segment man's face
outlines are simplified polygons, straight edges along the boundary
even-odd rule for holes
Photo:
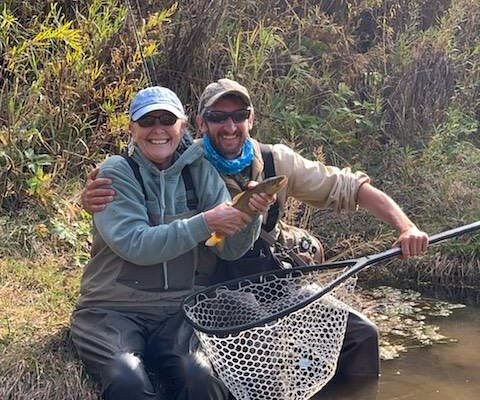
[[[215,149],[224,157],[228,159],[233,159],[237,157],[241,154],[242,148],[244,143],[249,136],[249,132],[253,125],[254,116],[252,109],[249,117],[236,123],[231,116],[220,122],[212,122],[202,116],[197,116],[197,123],[202,132],[206,132]],[[219,112],[231,112],[248,109],[241,99],[236,97],[223,97],[216,102],[206,111]]]

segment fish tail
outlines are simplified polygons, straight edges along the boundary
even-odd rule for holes
[[[216,246],[220,249],[218,250],[222,250],[224,246],[225,237],[217,234],[214,232],[210,237],[205,243],[206,246]]]

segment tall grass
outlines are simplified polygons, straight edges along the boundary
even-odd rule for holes
[[[14,242],[27,229],[29,238],[26,250],[34,253],[36,239],[48,239],[65,244],[62,249],[74,247],[76,259],[82,258],[85,251],[86,236],[84,226],[89,218],[80,214],[74,190],[78,188],[78,178],[106,153],[118,151],[125,145],[124,131],[128,118],[125,112],[125,106],[139,86],[147,84],[142,65],[144,59],[149,60],[163,41],[163,28],[175,11],[175,7],[156,10],[146,15],[144,20],[130,13],[124,1],[93,0],[85,3],[40,3],[35,6],[26,2],[4,3],[0,15],[0,48],[2,53],[0,91],[0,207],[7,217],[24,210],[26,226],[13,226],[6,236],[5,250],[11,254],[11,247],[21,250],[23,241]],[[132,23],[136,18],[137,36],[133,34]]]
[[[76,259],[84,259],[88,216],[80,214],[76,196],[82,175],[107,154],[121,150],[125,146],[126,106],[135,91],[151,82],[170,86],[180,94],[189,111],[194,114],[199,93],[209,81],[225,76],[237,79],[249,87],[255,102],[257,119],[254,133],[260,140],[290,143],[305,155],[312,157],[320,152],[327,162],[365,169],[390,190],[401,204],[410,204],[418,196],[389,183],[390,168],[400,167],[402,182],[413,178],[408,172],[438,138],[449,136],[473,144],[472,153],[478,148],[478,138],[454,136],[456,127],[448,122],[449,114],[461,109],[461,123],[469,119],[478,130],[480,65],[478,46],[480,7],[475,0],[426,2],[422,0],[337,2],[300,0],[259,2],[224,0],[196,0],[191,2],[152,1],[140,10],[133,1],[93,0],[86,2],[33,4],[26,2],[5,2],[0,14],[0,48],[2,52],[0,92],[0,204],[8,224],[9,216],[21,210],[36,210],[24,219],[33,229],[18,226],[5,238],[10,247],[16,247],[13,240],[30,235],[31,241],[49,239],[74,250]],[[414,209],[426,223],[425,229],[440,225],[439,216],[432,209]],[[479,207],[474,204],[465,213],[465,221],[474,218]],[[466,182],[459,170],[456,180]],[[444,177],[432,176],[435,181],[444,182]]]

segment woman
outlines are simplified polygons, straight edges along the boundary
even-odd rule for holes
[[[230,199],[227,189],[216,171],[203,157],[201,146],[191,146],[185,131],[186,119],[183,107],[176,94],[164,87],[151,87],[137,92],[130,106],[130,133],[129,156],[112,156],[101,165],[100,176],[111,178],[116,194],[113,204],[93,216],[94,226],[92,257],[85,269],[81,284],[81,296],[72,317],[72,338],[86,369],[100,381],[104,398],[118,400],[154,399],[158,398],[145,370],[145,366],[158,371],[164,383],[169,399],[227,399],[228,393],[219,380],[192,354],[193,330],[186,325],[180,312],[180,304],[184,297],[192,291],[196,268],[201,263],[207,262],[207,249],[201,245],[214,232],[228,236],[222,251],[212,249],[223,259],[235,259],[245,253],[259,235],[260,218],[254,219],[225,203]],[[263,194],[253,198],[250,206],[262,214],[273,199]]]

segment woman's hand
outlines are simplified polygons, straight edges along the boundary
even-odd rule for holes
[[[203,213],[206,222],[210,231],[222,236],[229,236],[239,232],[245,228],[251,221],[252,217],[245,213],[233,207],[228,203],[222,203]]]

